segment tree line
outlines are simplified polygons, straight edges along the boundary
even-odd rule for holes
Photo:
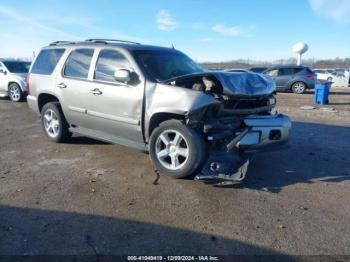
[[[242,59],[234,60],[226,62],[204,62],[200,64],[205,68],[210,69],[246,69],[252,67],[258,66],[263,67],[268,67],[279,64],[296,64],[296,58],[289,58],[287,59],[279,59],[271,62],[265,61],[253,61],[248,59],[246,60]],[[301,64],[315,68],[341,68],[350,69],[350,58],[335,58],[333,59],[322,59],[318,60],[312,59],[303,59]]]

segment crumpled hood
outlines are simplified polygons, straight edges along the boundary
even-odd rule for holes
[[[220,81],[224,89],[224,93],[227,95],[241,95],[254,96],[259,95],[270,94],[274,92],[276,88],[275,83],[271,78],[264,76],[266,75],[250,72],[225,72],[215,71],[213,72],[209,72],[213,75]]]

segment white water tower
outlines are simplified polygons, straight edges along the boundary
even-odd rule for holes
[[[301,60],[302,54],[303,54],[308,51],[308,45],[305,43],[300,42],[295,44],[294,44],[292,48],[292,51],[296,54],[297,54],[298,58],[297,56],[297,65],[300,65],[301,64]]]

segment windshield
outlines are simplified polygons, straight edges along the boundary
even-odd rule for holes
[[[159,82],[165,81],[175,77],[196,73],[200,73],[204,71],[200,66],[188,57],[182,53],[178,51],[174,50],[134,50],[134,56],[136,60],[144,71],[148,75],[155,80]]]
[[[24,62],[10,61],[6,61],[8,62],[3,62],[3,63],[6,67],[11,73],[28,73],[30,66],[30,62]]]

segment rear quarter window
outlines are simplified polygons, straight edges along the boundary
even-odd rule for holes
[[[31,73],[38,74],[47,75],[51,75],[60,59],[64,53],[65,49],[43,49],[39,54],[34,63],[32,68]]]
[[[297,67],[299,68],[294,68],[294,74],[296,74],[304,70],[304,68]]]
[[[309,74],[314,74],[315,72],[311,69],[307,67],[308,68],[305,68],[306,73]]]

